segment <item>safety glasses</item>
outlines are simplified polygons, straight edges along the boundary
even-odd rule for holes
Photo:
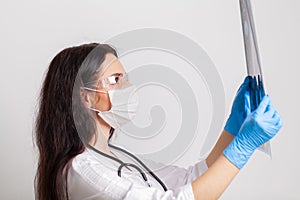
[[[99,80],[98,82],[97,80],[96,88],[86,87],[82,87],[85,89],[91,91],[104,92],[105,94],[108,90],[112,90],[125,88],[130,86],[133,85],[129,82],[127,73],[114,73],[109,76]],[[89,84],[84,84],[87,85],[91,84],[95,85],[91,82],[87,83]],[[101,90],[105,89],[104,90],[104,91]]]
[[[98,82],[102,85],[98,85],[101,87],[99,88],[104,88],[108,90],[116,89],[121,88],[122,88],[126,87],[130,85],[128,79],[128,75],[125,73],[116,73],[104,78]]]
[[[101,87],[109,90],[111,89],[115,89],[116,87],[120,87],[124,85],[122,84],[127,84],[128,82],[128,77],[126,73],[116,73],[104,78],[98,82],[102,85],[98,85]]]

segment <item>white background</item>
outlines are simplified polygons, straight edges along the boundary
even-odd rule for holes
[[[226,114],[230,109],[230,105],[236,91],[246,72],[238,1],[207,0],[167,1],[156,0],[148,1],[103,1],[98,0],[72,1],[57,0],[47,1],[16,1],[12,0],[0,2],[0,21],[1,29],[0,36],[1,74],[0,85],[1,89],[0,142],[1,154],[0,177],[0,199],[34,199],[33,182],[36,164],[36,153],[33,147],[32,138],[34,118],[37,96],[46,69],[51,59],[63,48],[87,42],[100,42],[122,32],[145,27],[163,28],[173,30],[189,37],[201,45],[215,63],[223,82],[226,96]],[[272,141],[273,159],[271,160],[260,152],[256,152],[247,165],[239,174],[220,199],[299,199],[300,158],[298,154],[300,138],[299,129],[299,106],[300,98],[298,86],[299,67],[300,3],[296,0],[253,0],[252,5],[264,74],[266,91],[270,94],[273,103],[283,117],[284,127],[278,136]]]

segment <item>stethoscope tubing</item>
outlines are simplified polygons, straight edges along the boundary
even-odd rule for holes
[[[118,176],[121,177],[121,171],[123,167],[129,166],[134,168],[138,171],[139,171],[143,178],[146,183],[150,186],[150,185],[148,182],[148,180],[145,174],[137,165],[130,163],[125,163],[119,159],[104,153],[95,148],[88,144],[87,145],[88,147],[97,153],[112,160],[119,163],[120,165],[118,169]],[[120,151],[128,155],[134,159],[145,168],[150,175],[161,185],[165,192],[166,191],[168,190],[164,183],[144,164],[141,160],[131,153],[119,147],[115,146],[111,144],[108,144],[109,146],[110,147]]]

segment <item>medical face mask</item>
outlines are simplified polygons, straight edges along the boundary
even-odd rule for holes
[[[136,92],[136,87],[133,85],[130,86],[125,88],[112,90],[109,90],[108,93],[111,104],[111,109],[107,111],[101,111],[94,108],[89,108],[92,110],[96,111],[100,117],[112,127],[116,129],[129,122],[134,118],[137,112],[138,104],[138,96]],[[85,89],[97,92],[107,93],[106,92],[100,91],[93,89],[89,88],[85,88]]]

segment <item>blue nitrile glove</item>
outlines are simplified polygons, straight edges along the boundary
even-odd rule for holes
[[[244,166],[257,147],[261,146],[263,144],[268,141],[276,135],[282,126],[282,120],[279,114],[274,108],[271,103],[270,99],[267,94],[262,100],[257,109],[250,113],[249,109],[247,110],[248,114],[238,134],[234,139],[224,151],[223,153],[227,159],[240,169]],[[249,93],[250,92],[246,92],[246,97],[248,104],[250,104]]]
[[[244,79],[244,81],[239,88],[236,95],[232,105],[231,112],[227,121],[225,125],[224,130],[235,136],[237,135],[240,129],[240,128],[246,117],[245,104],[245,92],[249,90],[249,83],[251,78],[252,77],[248,76]]]

